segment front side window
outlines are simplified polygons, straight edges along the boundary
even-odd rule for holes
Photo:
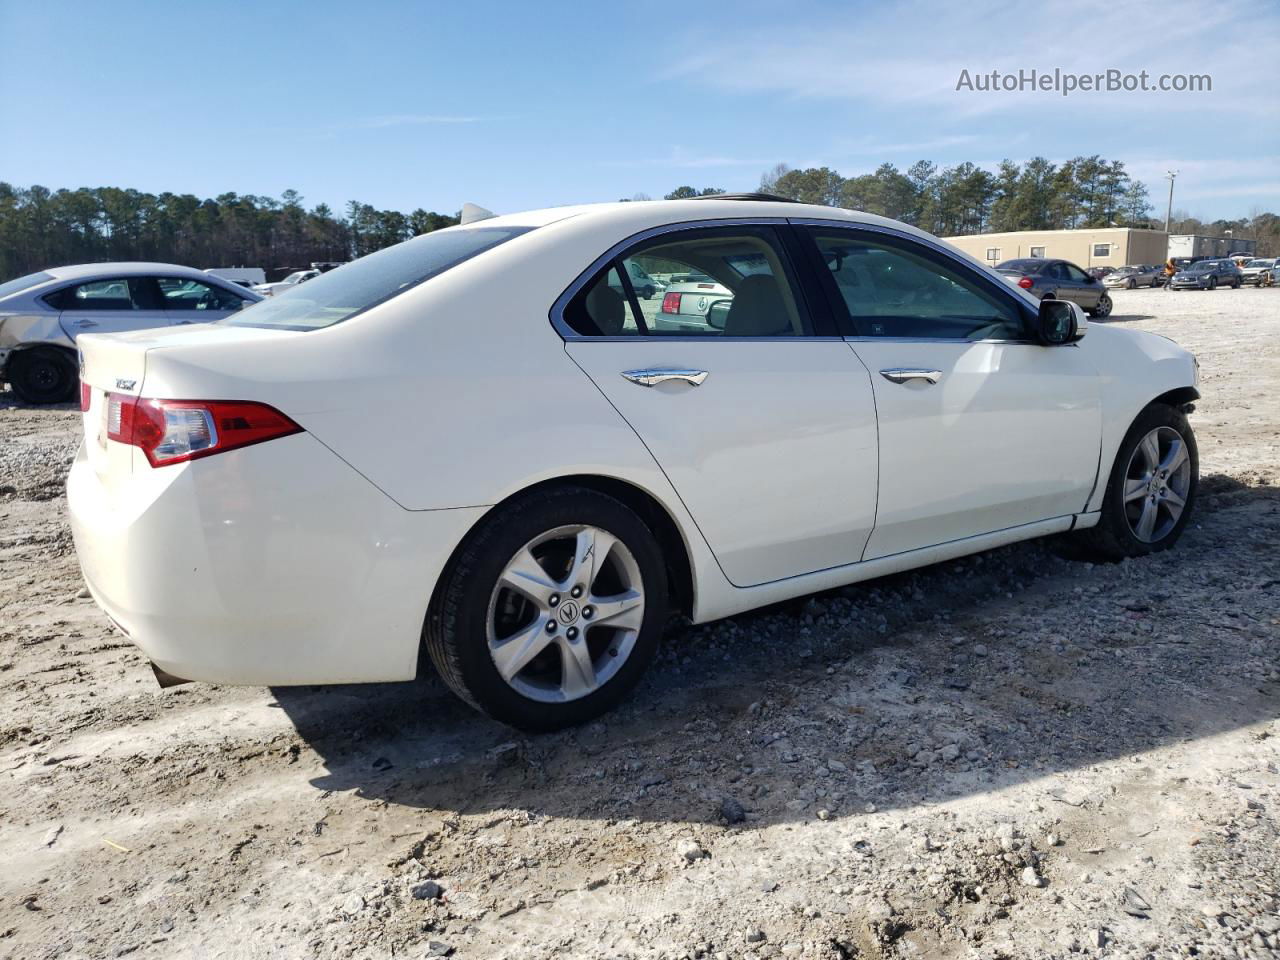
[[[1111,243],[1100,243],[1093,245],[1093,258],[1109,258],[1111,255]]]
[[[166,310],[183,311],[220,311],[239,310],[244,300],[229,291],[198,281],[181,278],[160,277],[157,281]]]
[[[987,288],[948,259],[907,240],[874,236],[851,231],[810,228],[811,235],[847,310],[849,322],[858,335],[874,337],[977,340],[982,339],[1024,339],[1025,333],[1022,315],[1014,302]]]
[[[285,293],[255,304],[221,321],[230,325],[276,327],[299,330],[314,330],[338,323],[394,297],[419,284],[533,229],[525,226],[502,227],[454,227],[431,232],[374,253],[296,285]]]
[[[792,337],[813,333],[784,248],[774,228],[764,226],[679,230],[645,241],[613,260],[567,304],[562,317],[567,325],[581,336],[613,336]]]

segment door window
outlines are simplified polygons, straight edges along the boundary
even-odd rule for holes
[[[138,278],[120,278],[91,281],[61,290],[46,297],[46,302],[57,309],[69,311],[126,311],[151,308]]]
[[[582,336],[794,337],[812,335],[812,328],[780,238],[772,227],[733,227],[675,231],[645,241],[610,263],[572,299],[564,310],[564,322]]]
[[[873,337],[975,340],[988,339],[1025,339],[1023,316],[1011,299],[985,287],[960,266],[911,241],[835,229],[809,228],[824,266],[847,311],[851,329],[859,335]]]
[[[198,281],[185,278],[171,278],[161,277],[156,280],[163,299],[163,308],[172,311],[207,311],[222,312],[239,310],[243,302],[241,298],[229,291]]]

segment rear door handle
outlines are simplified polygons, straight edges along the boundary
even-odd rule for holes
[[[891,368],[880,371],[881,376],[893,383],[901,384],[913,380],[923,380],[935,385],[942,377],[942,371],[919,368]]]
[[[648,387],[653,387],[660,383],[676,380],[682,381],[694,386],[701,385],[709,375],[708,371],[702,370],[684,369],[652,368],[647,369],[623,371],[621,376],[634,383]]]
[[[90,319],[81,319],[76,322],[76,326],[84,328],[98,326],[98,322]]]

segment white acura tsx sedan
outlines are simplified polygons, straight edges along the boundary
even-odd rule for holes
[[[79,338],[85,437],[67,484],[75,540],[85,578],[99,605],[151,660],[162,683],[305,684],[411,680],[423,646],[442,677],[462,698],[501,721],[535,731],[579,723],[611,707],[638,681],[673,610],[700,621],[1038,536],[1069,533],[1101,557],[1136,557],[1172,546],[1187,525],[1197,489],[1197,450],[1187,416],[1199,390],[1194,356],[1160,336],[1087,323],[1077,304],[1033,300],[987,267],[908,225],[854,212],[750,196],[570,207],[494,217],[427,234],[358,260],[213,324]],[[637,271],[709,276],[729,294],[690,331],[656,326],[659,303],[636,295]]]

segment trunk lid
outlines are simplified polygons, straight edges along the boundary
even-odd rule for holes
[[[109,394],[156,397],[156,391],[144,392],[149,353],[174,347],[197,347],[216,344],[223,347],[244,343],[301,336],[299,332],[215,324],[198,324],[114,334],[85,334],[77,338],[76,344],[79,351],[82,406],[87,391],[88,406],[82,412],[87,459],[103,484],[109,491],[127,481],[134,468],[150,469],[145,457],[133,446],[108,439],[110,406]],[[214,399],[192,396],[167,396],[162,399]],[[135,454],[142,460],[136,465]]]

